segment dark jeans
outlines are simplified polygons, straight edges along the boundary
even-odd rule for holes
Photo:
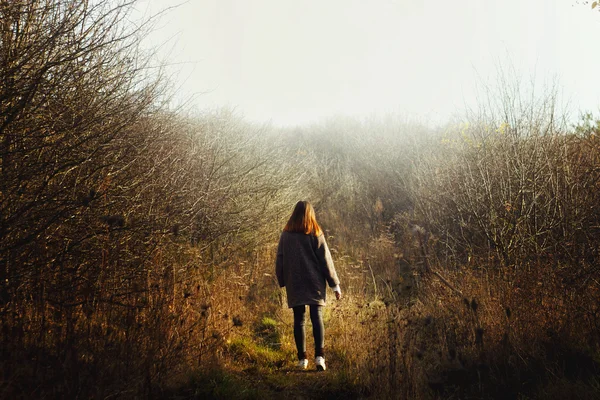
[[[313,333],[315,348],[315,357],[320,356],[324,356],[324,331],[323,316],[322,312],[323,306],[313,305],[309,305],[310,309],[310,316],[313,329]],[[304,305],[293,307],[294,319],[294,334],[299,360],[307,358],[306,353],[305,326],[305,315],[306,309]]]

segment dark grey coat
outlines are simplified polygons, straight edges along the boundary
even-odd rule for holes
[[[339,284],[339,280],[324,235],[316,236],[301,233],[284,231],[281,235],[277,251],[276,268],[276,273],[279,285],[286,288],[288,305],[290,308],[300,305],[325,305],[326,297],[326,282],[332,288]]]

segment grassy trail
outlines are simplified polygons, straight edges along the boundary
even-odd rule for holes
[[[357,383],[356,377],[352,379],[342,372],[335,370],[335,362],[325,371],[320,372],[310,368],[303,371],[296,369],[291,361],[279,367],[253,365],[242,369],[243,365],[230,365],[208,371],[192,379],[189,384],[177,391],[171,398],[176,399],[226,399],[230,400],[253,399],[347,399],[356,399],[366,397],[364,390]]]
[[[358,377],[351,374],[341,355],[333,349],[326,355],[327,371],[317,371],[309,353],[309,366],[307,370],[300,370],[295,367],[296,357],[291,327],[269,318],[264,318],[259,323],[241,332],[235,337],[223,343],[223,350],[216,361],[203,370],[195,372],[183,385],[168,397],[175,399],[225,399],[229,400],[254,399],[354,399],[368,397],[368,392]],[[308,337],[307,347],[312,346]]]

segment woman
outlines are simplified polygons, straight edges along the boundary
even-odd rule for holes
[[[322,310],[326,299],[326,283],[334,290],[337,299],[341,299],[341,292],[338,279],[329,250],[322,231],[316,220],[313,207],[307,201],[300,201],[296,205],[292,214],[281,235],[278,247],[276,263],[276,273],[279,285],[286,288],[288,305],[293,310],[294,316],[294,336],[298,353],[298,367],[305,370],[308,364],[305,340],[305,306],[309,305],[315,346],[315,362],[317,370],[324,371],[326,368],[324,356],[324,330]]]

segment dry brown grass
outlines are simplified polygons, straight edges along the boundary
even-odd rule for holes
[[[216,112],[189,119],[160,109],[164,94],[161,81],[146,81],[135,34],[123,26],[130,3],[99,2],[95,6],[84,0],[2,1],[1,73],[6,83],[0,91],[8,106],[0,110],[3,124],[0,134],[0,398],[250,398],[309,397],[426,399],[431,398],[595,398],[599,395],[600,329],[599,241],[600,123],[587,116],[575,130],[556,125],[554,97],[535,105],[513,100],[508,86],[497,110],[484,110],[469,124],[449,128],[444,136],[410,124],[345,121],[281,133],[246,124],[230,112]],[[344,300],[330,301],[325,314],[329,374],[313,376],[288,375],[293,362],[292,315],[273,274],[276,236],[295,201],[302,199],[314,201],[341,278]]]

